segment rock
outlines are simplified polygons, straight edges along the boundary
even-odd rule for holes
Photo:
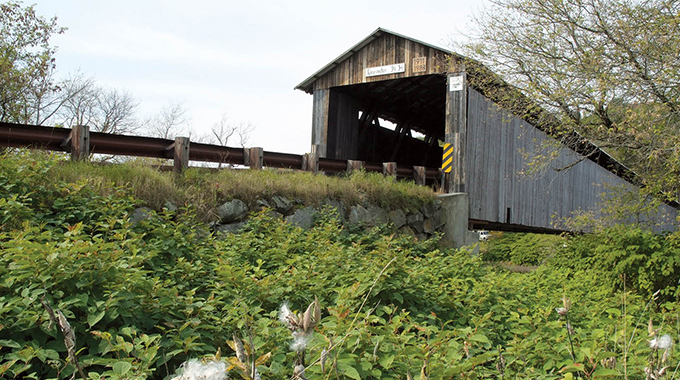
[[[276,196],[272,197],[270,201],[271,207],[275,210],[285,215],[286,214],[292,209],[293,205],[293,203],[288,199],[282,196]]]
[[[386,224],[390,223],[390,219],[389,214],[386,210],[380,207],[372,205],[370,205],[366,208],[368,212],[371,217],[370,226],[377,226]]]
[[[304,208],[296,210],[295,213],[285,218],[287,222],[303,229],[308,229],[313,227],[316,211],[313,207],[309,206]]]
[[[266,215],[272,218],[279,219],[281,219],[285,216],[279,212],[269,209],[266,213]]]
[[[399,234],[404,235],[408,235],[414,238],[415,239],[417,239],[417,236],[415,232],[411,227],[407,226],[401,226],[397,231]]]
[[[390,222],[391,222],[395,229],[399,230],[398,229],[405,225],[407,221],[405,213],[400,209],[396,209],[398,210],[393,210],[388,213]]]
[[[435,210],[435,205],[432,203],[428,203],[423,206],[419,210],[425,219],[430,218],[432,218],[433,214]]]
[[[145,220],[151,217],[153,210],[147,207],[145,207],[135,208],[130,217],[130,219],[131,223],[135,224],[141,222],[139,221]]]
[[[423,221],[423,232],[431,235],[435,233],[436,231],[436,224],[433,218],[428,218]]]
[[[381,208],[373,205],[368,205],[366,208],[360,205],[355,205],[350,209],[349,222],[352,225],[362,224],[371,227],[386,224],[390,222],[390,218],[388,212]]]
[[[371,220],[371,216],[367,209],[360,205],[355,205],[351,207],[349,215],[349,223],[352,225],[357,225],[361,224],[368,225]]]
[[[432,216],[433,213],[442,208],[442,204],[441,200],[437,199],[436,199],[431,202],[427,203],[421,207],[419,211],[427,218]]]
[[[273,208],[270,204],[270,203],[263,199],[258,199],[256,202],[256,204],[259,209],[266,208],[270,209]]]
[[[337,219],[340,223],[345,223],[345,207],[344,202],[336,200],[326,199],[323,203],[323,207],[330,208],[330,211],[334,213]]]
[[[218,216],[220,217],[221,222],[227,224],[243,220],[248,214],[248,208],[246,204],[242,201],[238,199],[233,200],[225,203],[217,209]]]
[[[246,223],[244,222],[236,222],[238,223],[224,224],[223,224],[215,226],[215,232],[218,234],[232,233],[233,234],[242,231]]]
[[[407,224],[415,230],[416,232],[421,233],[424,231],[424,219],[423,214],[417,211],[416,212],[408,215],[407,218]]]

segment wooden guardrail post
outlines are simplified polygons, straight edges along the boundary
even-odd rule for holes
[[[395,162],[386,162],[384,163],[383,164],[383,174],[387,176],[392,176],[396,181],[397,173],[397,163]]]
[[[359,160],[347,160],[347,168],[346,170],[348,174],[354,171],[360,170],[363,168],[364,162]]]
[[[76,161],[83,161],[89,159],[90,149],[89,143],[90,141],[90,134],[89,127],[85,125],[78,125],[72,128],[70,136],[70,146],[71,160]]]
[[[425,185],[426,183],[426,167],[422,166],[414,166],[413,169],[414,176],[415,182],[418,185]]]
[[[179,173],[188,168],[189,159],[190,139],[186,137],[176,137],[173,145],[174,149],[174,172]]]
[[[250,167],[250,169],[254,169],[258,170],[263,168],[263,163],[264,153],[263,148],[257,147],[251,148],[244,148],[244,164]]]

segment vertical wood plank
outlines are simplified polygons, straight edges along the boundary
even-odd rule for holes
[[[466,178],[465,167],[466,147],[467,117],[467,83],[465,69],[463,66],[458,72],[447,74],[446,118],[445,131],[445,142],[453,144],[454,150],[454,156],[452,174],[452,181],[451,188],[453,192],[466,192]],[[451,81],[461,81],[460,88],[453,85]]]
[[[330,90],[326,89],[321,89],[313,91],[312,133],[312,145],[316,150],[320,157],[326,157],[327,150],[328,130],[328,115]]]

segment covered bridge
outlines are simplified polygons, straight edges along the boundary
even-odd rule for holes
[[[422,166],[438,168],[442,165],[443,146],[448,143],[453,149],[451,171],[446,178],[448,192],[469,194],[468,228],[525,231],[563,231],[556,222],[577,212],[598,212],[599,202],[608,196],[609,187],[632,187],[633,173],[603,151],[574,133],[558,135],[536,121],[547,116],[544,111],[525,113],[520,117],[502,108],[494,101],[511,95],[517,103],[529,102],[519,93],[481,66],[450,51],[380,28],[295,87],[313,95],[312,130],[312,149],[321,157],[376,162],[396,162],[398,166]],[[674,207],[662,206],[657,224],[670,228],[676,211]],[[479,83],[492,83],[492,86],[478,86]],[[535,160],[542,155],[546,160]]]

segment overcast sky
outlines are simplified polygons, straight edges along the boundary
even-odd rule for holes
[[[57,63],[58,77],[65,77],[78,70],[96,80],[100,85],[126,90],[139,102],[138,114],[141,118],[153,115],[170,102],[183,102],[191,118],[190,124],[195,134],[208,134],[211,126],[225,114],[234,122],[251,122],[256,126],[248,145],[261,147],[265,150],[299,154],[310,151],[312,96],[293,88],[299,83],[380,27],[435,45],[451,49],[450,39],[460,39],[471,14],[483,5],[481,0],[418,1],[412,0],[364,1],[346,0],[340,1],[256,0],[252,1],[184,0],[37,0],[36,10],[45,17],[57,16],[59,25],[69,28],[67,32],[52,39],[58,48]]]

